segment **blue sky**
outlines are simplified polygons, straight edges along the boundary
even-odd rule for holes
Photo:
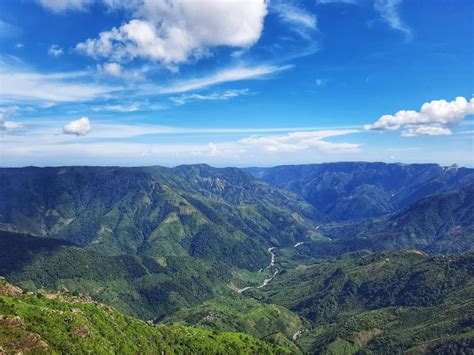
[[[469,0],[322,0],[300,1],[226,0],[222,1],[108,0],[5,0],[0,2],[0,166],[51,165],[175,165],[185,163],[207,163],[217,166],[263,166],[334,161],[430,162],[474,166],[474,3]]]

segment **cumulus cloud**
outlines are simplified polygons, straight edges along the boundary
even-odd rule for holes
[[[63,127],[62,132],[64,134],[70,135],[83,136],[89,134],[91,131],[91,127],[90,122],[88,117],[82,117],[82,118],[70,122]]]
[[[95,0],[38,0],[39,3],[46,9],[51,11],[55,13],[59,13],[64,12],[70,10],[84,10]]]
[[[419,111],[405,110],[398,111],[395,115],[384,115],[377,120],[374,124],[363,126],[367,130],[386,130],[393,131],[401,128],[405,128],[402,134],[404,136],[429,135],[448,135],[452,133],[447,126],[451,126],[459,124],[466,116],[474,114],[474,99],[468,100],[463,97],[458,97],[450,102],[443,100],[434,100],[428,103],[424,103]]]
[[[399,12],[399,6],[402,2],[402,0],[375,0],[374,7],[376,11],[378,11],[383,20],[393,29],[403,32],[405,35],[407,40],[411,39],[413,35],[411,30],[401,19]]]
[[[55,57],[62,56],[60,55],[64,54],[64,50],[58,45],[54,44],[50,46],[48,50],[48,54]]]
[[[239,143],[260,147],[267,151],[276,152],[294,152],[304,150],[311,148],[315,148],[326,151],[340,151],[355,150],[359,148],[360,144],[346,143],[335,143],[326,141],[325,138],[350,134],[358,132],[357,130],[350,130],[327,130],[303,132],[292,132],[285,135],[254,136],[242,139]]]
[[[76,50],[95,58],[103,58],[117,62],[123,62],[139,58],[160,62],[169,67],[185,62],[192,58],[203,57],[211,47],[224,46],[246,48],[254,44],[260,37],[263,27],[263,22],[267,12],[267,2],[262,0],[225,1],[217,0],[190,1],[182,0],[170,1],[164,0],[143,0],[131,2],[122,6],[132,13],[132,19],[121,26],[99,34],[98,38],[89,39],[76,45]],[[108,6],[119,6],[116,1],[107,1]]]
[[[448,128],[437,125],[424,125],[422,126],[408,126],[402,131],[401,135],[405,137],[413,137],[421,135],[438,136],[447,135],[451,135],[452,131]]]

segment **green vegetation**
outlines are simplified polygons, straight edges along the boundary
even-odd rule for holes
[[[208,260],[224,262],[239,267],[255,271],[267,263],[266,249],[272,245],[291,245],[297,241],[314,239],[318,235],[313,222],[324,219],[315,209],[293,194],[272,188],[238,169],[217,169],[204,165],[192,166],[183,166],[172,169],[160,167],[136,168],[117,168],[83,167],[0,169],[0,212],[0,221],[5,229],[66,240],[102,253],[112,255],[127,254],[153,257],[190,256]]]
[[[403,251],[395,253],[373,253],[363,252],[343,255],[340,259],[309,265],[302,265],[281,273],[267,288],[247,291],[254,297],[262,301],[281,305],[312,322],[312,326],[298,338],[297,343],[303,351],[333,354],[340,353],[355,353],[362,350],[366,353],[396,353],[414,348],[421,352],[436,348],[443,349],[453,342],[460,349],[474,339],[474,325],[472,316],[474,312],[474,253],[452,256],[430,256],[418,251]]]
[[[220,331],[242,332],[273,343],[283,343],[294,348],[295,351],[299,351],[292,342],[293,335],[304,328],[304,323],[299,317],[284,307],[271,304],[265,304],[242,296],[238,298],[220,297],[206,301],[202,304],[193,308],[183,309],[177,312],[172,316],[165,319],[164,323],[182,323],[186,325],[194,325]]]
[[[389,354],[405,352],[415,354],[426,353],[444,353],[439,350],[445,348],[445,353],[460,354],[463,349],[467,355],[474,341],[474,323],[472,317],[474,313],[474,300],[470,299],[466,301],[449,302],[439,306],[423,308],[415,307],[406,307],[388,308],[360,313],[335,323],[319,325],[303,336],[298,342],[300,346],[308,352],[335,354]],[[449,348],[454,349],[448,352]]]
[[[91,295],[95,300],[115,306],[124,313],[146,319],[160,318],[184,307],[194,306],[228,289],[226,285],[231,277],[231,269],[223,263],[211,263],[188,257],[168,257],[155,260],[150,258],[124,255],[118,256],[108,256],[74,246],[69,243],[53,239],[34,237],[5,232],[0,232],[0,273],[27,290],[45,289],[50,290],[59,290],[65,287],[71,291]]]
[[[428,196],[414,203],[407,208],[394,214],[372,219],[325,225],[320,228],[321,232],[326,236],[332,238],[332,241],[310,241],[300,248],[301,252],[311,257],[327,257],[336,256],[346,252],[365,249],[375,251],[386,250],[417,249],[431,253],[460,253],[474,250],[474,183],[460,189]]]
[[[140,353],[195,354],[221,354],[225,353],[236,354],[279,354],[290,353],[290,349],[283,346],[274,346],[242,333],[218,333],[213,331],[177,325],[161,325],[151,326],[144,322],[123,315],[110,307],[90,301],[86,298],[74,297],[67,294],[35,294],[23,295],[0,279],[0,345],[3,352],[25,352],[32,351],[42,353],[117,353],[121,354]]]
[[[435,164],[416,164],[353,162],[338,162],[332,163],[279,166],[268,168],[250,168],[244,170],[275,187],[296,193],[334,221],[344,221],[363,218],[375,217],[394,212],[406,207],[425,196],[455,189],[474,182],[474,169],[454,166],[446,167]]]
[[[371,354],[468,353],[474,343],[474,252],[474,185],[469,183],[474,176],[469,169],[445,169],[432,165],[414,166],[356,163],[276,169],[278,179],[289,180],[285,188],[300,193],[314,205],[317,197],[324,206],[320,208],[332,218],[371,216],[409,206],[391,214],[375,218],[334,223],[294,194],[275,189],[237,168],[215,169],[205,165],[180,166],[172,169],[157,167],[139,168],[87,167],[0,169],[0,273],[31,294],[26,294],[1,280],[0,285],[0,352],[43,352],[248,353],[274,353]],[[426,196],[432,192],[449,190],[463,183],[463,188]],[[264,176],[268,170],[251,169],[254,174]],[[316,180],[306,181],[313,173]]]

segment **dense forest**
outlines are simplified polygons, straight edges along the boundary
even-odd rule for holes
[[[200,164],[175,167],[119,168],[80,167],[0,169],[0,274],[7,278],[2,281],[0,342],[4,351],[99,352],[133,352],[140,348],[149,351],[217,353],[320,353],[324,354],[467,353],[473,344],[474,194],[472,169],[419,165],[344,163],[264,169],[219,169]],[[112,329],[121,329],[119,340]]]

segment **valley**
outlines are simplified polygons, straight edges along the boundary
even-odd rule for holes
[[[268,185],[255,177],[262,173],[231,168],[219,169],[202,165],[171,168],[98,168],[92,167],[0,169],[0,251],[0,274],[27,293],[52,294],[59,292],[67,303],[81,297],[111,307],[123,317],[132,317],[147,321],[152,330],[186,332],[188,326],[203,334],[248,334],[244,344],[226,343],[230,348],[251,343],[270,353],[337,353],[341,351],[375,353],[389,349],[393,352],[421,350],[438,354],[448,347],[466,348],[470,346],[474,334],[472,297],[474,276],[473,242],[474,218],[472,173],[471,169],[439,170],[435,167],[403,167],[405,173],[423,174],[436,183],[423,181],[413,185],[411,194],[419,199],[390,213],[374,217],[339,220],[328,208],[314,205],[306,196]],[[354,180],[366,187],[378,183],[377,166],[363,163],[352,168],[358,172]],[[5,298],[1,312],[20,317],[27,325],[33,322],[19,307],[5,308],[18,300]],[[56,341],[40,331],[28,336],[53,346]],[[338,203],[345,204],[347,197],[342,195],[329,204],[335,212]],[[386,170],[397,171],[400,167],[382,165],[378,174],[385,176]],[[347,174],[347,164],[341,163],[339,174]],[[4,334],[14,337],[12,328],[7,327]],[[78,339],[74,346],[86,346]],[[327,167],[335,175],[336,166]],[[87,323],[88,329],[94,329],[94,323]],[[423,324],[423,330],[415,328],[418,323]],[[215,341],[226,342],[224,335]],[[53,303],[47,307],[64,307]]]

